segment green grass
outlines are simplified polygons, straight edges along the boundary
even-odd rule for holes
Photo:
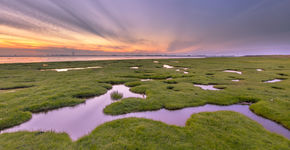
[[[58,134],[51,132],[16,132],[18,133],[5,134],[1,134],[0,137],[0,149],[3,150],[53,150],[69,150],[74,148],[72,144],[72,142],[68,135],[64,133],[60,134]]]
[[[64,149],[68,150],[73,149],[78,150],[101,149],[161,149],[191,149],[210,150],[214,149],[219,150],[229,149],[246,150],[258,150],[262,149],[273,150],[288,150],[290,145],[290,141],[283,137],[276,134],[271,133],[264,129],[261,125],[238,113],[226,111],[218,111],[220,112],[194,114],[187,122],[185,127],[172,126],[159,122],[145,119],[131,118],[112,121],[104,124],[98,127],[90,134],[82,138],[75,142],[72,142],[67,135],[58,133],[46,132],[21,132],[5,134],[0,134],[0,149],[20,149],[24,150],[39,149],[45,150],[54,149]]]
[[[19,64],[0,64],[0,130],[20,124],[30,119],[33,112],[40,112],[67,106],[72,106],[84,102],[87,98],[104,94],[107,90],[111,89],[113,84],[124,84],[132,88],[130,90],[136,93],[146,94],[146,99],[131,98],[127,98],[107,106],[104,110],[105,113],[115,115],[141,111],[155,110],[163,108],[170,109],[177,109],[208,104],[228,105],[243,102],[254,102],[250,109],[257,114],[275,121],[290,129],[290,57],[284,57],[277,56],[273,57],[256,57],[222,58],[186,59],[178,59],[172,60],[163,59],[157,64],[150,60],[91,61],[83,62],[68,62],[46,63],[49,66],[43,66],[43,63]],[[44,71],[39,70],[46,69],[87,67],[91,66],[99,66],[104,67],[97,69],[75,70],[66,72]],[[34,137],[33,133],[24,132],[1,135],[0,144],[2,147],[5,136],[11,136],[19,134],[16,138],[22,138],[26,136]],[[211,84],[218,88],[223,89],[218,91],[207,91],[194,86],[194,84]],[[243,72],[243,75],[223,72],[223,70],[238,70]],[[283,81],[275,83],[262,83],[272,79],[283,79]],[[189,74],[184,74],[183,71],[177,72],[174,70],[184,68],[188,68]],[[173,70],[162,68],[163,64],[174,66]],[[140,68],[137,70],[131,70],[132,64]],[[140,79],[154,79],[151,81],[145,82],[141,82]],[[137,123],[141,120],[141,123],[148,122],[143,120],[135,119]],[[235,135],[240,137],[240,133],[236,130]],[[231,82],[235,79],[242,80],[239,82]],[[48,133],[52,136],[59,136],[58,134]],[[265,70],[260,72],[256,71],[257,68]],[[25,145],[25,139],[19,140]],[[172,78],[172,80],[165,80],[168,78]],[[201,139],[199,142],[204,143]]]
[[[114,100],[120,100],[123,96],[123,94],[118,92],[119,91],[113,91],[110,95],[113,101]]]

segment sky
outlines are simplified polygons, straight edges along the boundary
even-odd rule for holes
[[[178,0],[0,0],[0,55],[49,55],[70,54],[75,53],[76,55],[113,54],[181,54],[204,55],[237,55],[290,54],[290,0]]]

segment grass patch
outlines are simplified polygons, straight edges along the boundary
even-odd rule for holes
[[[175,80],[167,80],[162,82],[165,82],[163,83],[171,84],[175,84],[179,83]]]
[[[206,75],[214,75],[214,73],[206,73]]]
[[[124,84],[129,87],[133,87],[141,85],[141,82],[140,81],[137,81],[133,82],[128,82]]]
[[[43,112],[51,110],[60,108],[66,106],[74,106],[76,105],[84,102],[84,100],[80,100],[76,99],[75,100],[65,101],[60,101],[56,103],[54,102],[46,102],[39,104],[32,105],[23,109],[25,111],[29,111],[34,113]]]
[[[143,99],[137,98],[126,98],[121,101],[113,103],[105,108],[104,111],[104,113],[112,115],[127,114],[125,113],[133,112],[144,111],[149,109],[152,110],[158,110],[160,107],[157,103],[153,102],[147,102]]]
[[[118,92],[119,91],[113,91],[110,95],[113,101],[114,100],[120,100],[123,96],[123,94]]]
[[[255,103],[259,101],[260,101],[260,99],[255,97],[247,96],[238,96],[237,98],[239,102],[244,102]]]

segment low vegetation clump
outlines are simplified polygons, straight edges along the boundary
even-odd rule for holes
[[[138,86],[142,84],[140,81],[136,81],[132,82],[128,82],[124,84],[129,87],[133,87]]]
[[[123,96],[123,94],[118,92],[119,91],[115,91],[110,94],[113,101],[114,100],[120,100]]]
[[[214,73],[206,73],[206,75],[214,75]]]
[[[175,80],[167,80],[165,81],[164,82],[164,83],[171,84],[175,84],[179,83]]]

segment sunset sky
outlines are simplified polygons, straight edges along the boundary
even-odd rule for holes
[[[170,0],[0,0],[0,55],[32,55],[71,54],[73,50],[77,54],[173,54],[216,55],[281,54],[290,54],[290,0]]]

